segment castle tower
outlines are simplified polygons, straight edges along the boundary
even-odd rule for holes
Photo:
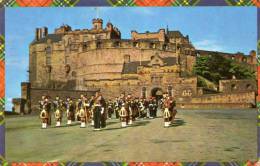
[[[99,18],[96,18],[92,20],[93,28],[94,29],[98,30],[102,30],[103,28],[103,20]]]

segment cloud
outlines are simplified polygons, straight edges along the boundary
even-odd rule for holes
[[[131,8],[130,12],[131,11],[132,11],[136,14],[143,16],[150,16],[154,15],[154,11],[150,10],[153,8],[145,7],[147,8],[143,7],[141,8]]]
[[[6,99],[5,106],[5,110],[10,111],[12,110],[12,106],[13,106],[12,102],[12,98],[11,97],[7,97]]]
[[[196,42],[193,43],[196,49],[199,49],[213,51],[224,51],[225,49],[225,47],[217,42],[218,41],[213,40],[209,40],[205,39],[206,40],[203,40]]]
[[[8,97],[7,100],[7,102],[12,102],[12,98],[10,97]]]

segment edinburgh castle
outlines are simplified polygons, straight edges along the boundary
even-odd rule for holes
[[[188,36],[183,35],[180,31],[173,31],[166,29],[160,29],[156,32],[143,32],[131,31],[131,39],[122,39],[120,30],[109,22],[104,26],[102,19],[97,18],[92,20],[92,26],[90,29],[74,30],[68,25],[63,25],[55,30],[54,34],[49,34],[47,28],[37,28],[35,32],[35,38],[30,45],[29,64],[29,82],[22,84],[22,94],[21,99],[12,100],[16,108],[23,110],[36,108],[37,102],[43,94],[53,97],[57,95],[64,97],[69,96],[78,97],[81,93],[91,95],[96,91],[101,91],[106,99],[118,97],[122,93],[131,93],[133,96],[146,98],[151,96],[159,98],[164,92],[175,97],[179,108],[245,108],[254,107],[257,87],[256,83],[256,79],[241,79],[233,78],[220,80],[218,84],[212,84],[209,80],[206,87],[201,87],[198,82],[199,76],[193,73],[193,69],[196,64],[196,58],[203,56],[211,56],[218,55],[235,61],[252,71],[256,71],[256,51],[251,51],[248,56],[241,53],[234,54],[201,50],[197,50],[190,41]]]

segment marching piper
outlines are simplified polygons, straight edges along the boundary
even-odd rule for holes
[[[175,107],[176,105],[176,101],[172,98],[174,97],[169,97],[170,101],[170,108],[171,118],[170,119],[171,125],[174,121],[175,117],[177,113],[177,111]]]
[[[171,113],[173,108],[173,104],[171,99],[169,96],[165,99],[164,104],[164,113],[163,111],[164,119],[164,127],[169,127],[171,123],[171,121],[172,113]]]
[[[148,103],[149,101],[148,108],[149,111],[147,112],[149,112],[148,115],[149,118],[154,118],[154,108],[152,100],[152,98],[151,96],[149,100]]]
[[[105,101],[100,92],[97,92],[94,100],[94,111],[93,109],[94,117],[94,130],[102,130],[100,129],[106,127],[105,116]]]
[[[50,127],[51,123],[51,105],[50,98],[51,97],[47,96],[45,98],[45,108],[48,114],[48,118],[47,125],[49,125]]]
[[[117,119],[119,119],[120,115],[119,117],[119,113],[121,108],[121,103],[119,101],[118,97],[116,97],[114,103],[114,110],[116,118]]]
[[[132,98],[131,94],[128,94],[127,99],[126,97],[125,107],[127,112],[126,116],[127,114],[126,119],[126,124],[128,125],[132,125],[133,121],[133,117],[132,106]]]
[[[91,123],[91,119],[90,115],[92,115],[90,113],[91,109],[90,104],[90,100],[88,100],[87,96],[85,96],[85,100],[83,106],[84,104],[84,108],[86,115],[86,123]]]
[[[66,104],[66,106],[67,112],[66,110],[67,114],[67,125],[71,125],[71,124],[74,119],[74,108],[72,99],[69,97],[68,97],[65,104]]]
[[[139,118],[143,118],[144,116],[145,108],[143,103],[143,99],[140,99],[138,104],[139,108],[138,111],[139,109]]]
[[[78,106],[78,111],[77,115],[81,123],[80,127],[83,128],[87,127],[86,126],[87,117],[86,112],[86,99],[84,95],[81,95],[79,101],[78,100],[78,104],[77,108]]]
[[[135,121],[137,117],[138,119],[139,115],[139,103],[138,98],[135,98],[132,103],[132,108],[133,116],[132,117],[133,121]]]
[[[122,106],[119,112],[121,124],[121,127],[127,127],[127,112],[124,101],[122,104]]]
[[[60,127],[61,126],[62,116],[62,109],[63,103],[61,99],[60,100],[59,96],[56,96],[55,100],[53,102],[54,113],[56,121],[56,127]]]
[[[45,96],[42,96],[42,100],[40,101],[39,101],[41,112],[40,113],[40,117],[42,121],[42,129],[46,129],[47,127],[48,119],[49,115],[48,117],[48,111],[47,113],[45,106],[46,108]]]
[[[110,98],[107,104],[107,107],[108,117],[110,120],[114,111],[113,108],[114,110],[113,105],[113,103],[111,99]]]

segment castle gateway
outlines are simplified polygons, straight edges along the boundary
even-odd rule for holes
[[[198,104],[198,100],[202,103],[222,103],[219,99],[228,97],[225,95],[233,95],[228,93],[222,93],[217,96],[207,96],[208,99],[203,99],[203,90],[197,86],[197,76],[192,74],[192,69],[196,62],[196,57],[210,54],[220,54],[229,58],[234,58],[239,61],[244,62],[255,70],[256,62],[256,56],[254,50],[248,56],[232,54],[232,57],[225,53],[196,50],[190,41],[188,36],[184,36],[180,31],[171,31],[167,29],[160,29],[156,32],[149,32],[139,33],[135,31],[131,31],[131,39],[121,39],[121,34],[119,29],[108,22],[104,28],[102,19],[97,18],[92,20],[92,29],[74,30],[68,25],[64,25],[56,29],[53,34],[48,34],[48,28],[36,28],[35,38],[30,45],[29,66],[29,83],[23,83],[22,97],[29,102],[32,107],[36,105],[41,94],[48,94],[53,98],[55,94],[64,97],[68,95],[76,96],[80,93],[92,94],[96,91],[101,91],[105,98],[113,98],[122,93],[130,93],[134,96],[139,97],[160,97],[164,91],[177,98],[182,107],[186,107],[193,102]],[[249,81],[251,89],[247,89],[240,94],[236,94],[238,100],[232,99],[233,103],[254,103],[256,86],[256,81]],[[238,88],[236,92],[240,92]]]

